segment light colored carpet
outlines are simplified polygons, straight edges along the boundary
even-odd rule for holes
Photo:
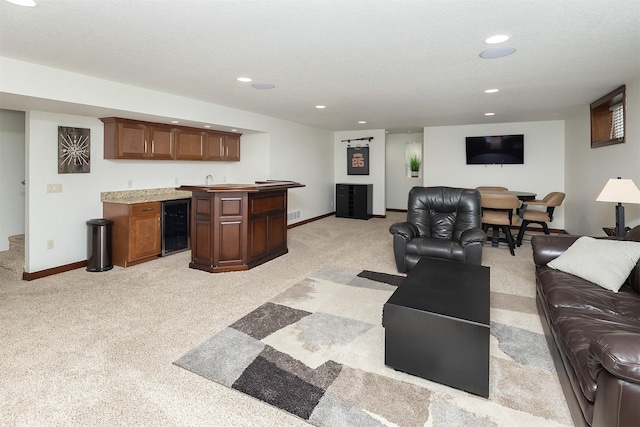
[[[256,308],[325,267],[353,271],[369,270],[395,274],[389,225],[405,218],[403,213],[389,212],[386,219],[374,218],[367,221],[330,217],[289,230],[289,254],[246,272],[211,274],[187,268],[191,253],[185,252],[125,269],[117,267],[105,273],[90,273],[81,269],[29,282],[0,278],[0,372],[3,379],[0,389],[0,417],[3,425],[158,425],[224,425],[237,426],[308,425],[300,419],[257,400],[173,365],[173,361]],[[485,247],[483,264],[491,267],[492,292],[504,295],[496,299],[491,312],[492,322],[513,325],[530,332],[541,333],[540,320],[534,312],[525,317],[508,309],[515,299],[531,310],[530,300],[535,296],[533,269],[530,246],[526,243],[511,257],[506,248]],[[556,411],[564,424],[570,425],[569,413],[559,393]],[[500,379],[499,387],[507,389],[519,381],[541,381],[536,378],[517,378],[507,376]],[[560,389],[555,377],[546,378],[540,394]],[[476,398],[468,400],[481,412],[491,411],[491,403]],[[449,403],[444,400],[431,408],[432,412],[455,413]],[[493,348],[491,354],[509,361],[508,352]]]
[[[560,387],[545,387],[545,392],[540,394],[540,383],[553,384],[556,378],[555,369],[543,335],[517,326],[495,322],[491,324],[492,356],[490,362],[490,391],[488,400],[385,367],[385,332],[382,326],[382,307],[397,287],[358,276],[358,271],[324,268],[257,308],[187,353],[174,363],[194,373],[252,396],[296,415],[317,426],[422,426],[428,423],[439,426],[481,425],[485,426],[514,425],[557,426],[567,422]],[[534,313],[533,298],[494,293],[493,309],[509,310],[518,324],[526,323]]]

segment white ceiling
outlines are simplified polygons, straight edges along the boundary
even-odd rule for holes
[[[24,8],[0,0],[0,55],[245,110],[331,130],[387,129],[391,132],[418,131],[427,126],[563,119],[574,111],[640,75],[640,1],[636,0],[149,0],[37,0],[37,8]],[[490,47],[483,39],[500,32],[512,35],[510,40],[500,45],[517,48],[514,55],[496,59],[481,59],[478,53]],[[0,108],[37,108],[38,100],[2,95]],[[252,77],[255,83],[273,83],[273,90],[257,90],[235,79],[240,76]],[[497,94],[484,94],[485,88],[500,88]],[[320,103],[328,107],[322,111],[313,107]],[[484,112],[496,112],[494,117],[484,117]]]

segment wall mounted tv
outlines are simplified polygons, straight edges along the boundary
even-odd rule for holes
[[[466,164],[524,164],[524,135],[520,134],[518,135],[484,136],[472,137],[466,137]]]

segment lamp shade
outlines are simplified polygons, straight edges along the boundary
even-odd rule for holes
[[[640,204],[640,191],[631,179],[624,179],[619,178],[615,179],[609,179],[608,181],[596,199],[598,201],[607,202]]]

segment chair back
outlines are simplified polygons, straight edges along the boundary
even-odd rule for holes
[[[481,193],[481,204],[482,208],[505,209],[517,209],[520,205],[520,201],[517,196],[508,194],[490,193]]]
[[[561,192],[552,192],[548,194],[542,199],[547,207],[556,207],[561,205],[565,197],[565,193]]]
[[[407,221],[412,223],[417,227],[420,236],[431,237],[459,241],[462,233],[467,230],[481,227],[481,217],[480,194],[478,190],[438,186],[440,187],[413,187],[409,193],[408,202]]]
[[[513,211],[520,207],[520,200],[514,195],[494,193],[481,193],[482,221],[483,224],[513,225]]]

